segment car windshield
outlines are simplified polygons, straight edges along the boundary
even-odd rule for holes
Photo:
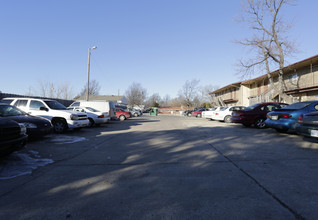
[[[28,114],[24,112],[17,108],[17,107],[9,105],[0,105],[0,115],[1,117],[14,116],[23,116]]]
[[[67,108],[63,105],[60,103],[56,101],[44,101],[51,109],[60,110],[66,110]]]
[[[255,104],[250,106],[249,106],[244,109],[244,110],[249,111],[253,110],[254,109],[259,106],[259,104]]]
[[[297,110],[302,109],[310,105],[312,102],[297,102],[299,103],[295,103],[282,108],[282,109]]]
[[[221,110],[219,111],[224,111],[230,107],[223,107],[219,109]]]
[[[99,111],[95,109],[90,107],[86,107],[86,109],[92,112],[97,112]]]

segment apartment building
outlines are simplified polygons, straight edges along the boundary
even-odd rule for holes
[[[279,95],[274,88],[278,86],[278,69],[270,74],[273,80],[273,85],[270,84],[267,74],[261,76],[253,79],[231,84],[210,93],[214,101],[215,105],[229,106],[238,105],[242,105],[246,106],[260,102],[277,101],[279,100]],[[290,65],[283,69],[284,74],[283,79],[285,88],[284,92],[287,96],[282,97],[284,102],[289,103],[300,102],[298,101],[314,100],[318,99],[318,55],[312,57]]]

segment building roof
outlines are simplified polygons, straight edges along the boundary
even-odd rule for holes
[[[214,91],[209,93],[211,96],[211,94],[215,94],[228,89],[231,88],[236,88],[240,87],[240,86],[242,82],[236,82],[238,83],[233,83],[223,87]]]
[[[301,61],[295,63],[287,66],[283,68],[283,71],[288,71],[303,67],[308,65],[313,62],[318,61],[318,55],[316,55]],[[255,82],[261,81],[267,78],[267,74],[265,74],[263,75],[253,79],[247,80],[242,82],[243,85],[247,85],[251,84]],[[279,69],[270,73],[272,77],[274,77],[278,75],[279,71]]]

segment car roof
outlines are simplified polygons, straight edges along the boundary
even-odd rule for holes
[[[51,101],[55,101],[54,100],[45,98],[44,99],[40,98],[35,98],[21,97],[7,97],[2,99],[22,99],[27,100],[31,99],[36,100]]]

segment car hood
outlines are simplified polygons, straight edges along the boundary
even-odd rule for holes
[[[33,116],[27,115],[23,116],[9,116],[5,117],[5,118],[16,121],[16,122],[21,123],[30,122],[28,123],[41,124],[50,123],[50,121],[44,118],[40,117]]]

